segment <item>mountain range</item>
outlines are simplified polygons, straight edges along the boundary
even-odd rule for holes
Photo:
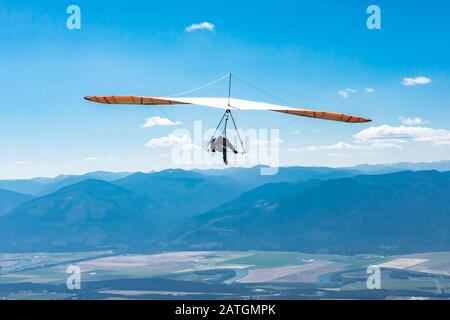
[[[370,253],[389,254],[450,249],[450,208],[444,204],[450,197],[450,173],[443,171],[405,171],[390,165],[364,166],[350,168],[290,167],[280,169],[275,176],[260,176],[261,167],[247,168],[232,168],[221,170],[188,171],[176,169],[147,173],[118,173],[96,172],[78,176],[62,176],[55,178],[39,178],[27,180],[0,180],[0,252],[59,252],[110,249],[125,252],[220,249],[225,250],[278,250],[332,253]],[[402,164],[403,167],[429,168],[430,164]],[[437,163],[438,170],[445,168],[446,163]]]
[[[190,220],[180,230],[174,243],[180,247],[188,247],[193,249],[272,250],[286,250],[329,253],[397,253],[448,250],[450,246],[450,207],[445,205],[450,197],[450,172],[424,171],[420,172],[403,172],[379,175],[364,175],[347,178],[291,184],[287,183],[268,184],[246,193],[237,199]]]
[[[112,182],[92,179],[72,179],[81,181],[62,188],[50,194],[33,198],[20,204],[0,219],[0,251],[78,251],[107,248],[126,251],[135,250],[155,250],[155,243],[173,228],[178,226],[188,218],[211,209],[235,198],[245,190],[244,186],[227,177],[208,177],[198,173],[180,170],[168,170],[157,173],[136,173]]]
[[[283,167],[277,168],[276,174],[272,175],[264,175],[264,169],[270,168],[265,166],[256,166],[251,168],[233,168],[218,170],[213,169],[209,170],[197,171],[204,175],[221,177],[225,176],[250,186],[253,188],[269,183],[307,181],[313,179],[317,179],[324,180],[336,178],[348,177],[362,173],[356,169],[339,168],[315,167]]]
[[[49,195],[33,199],[20,205],[11,212],[0,219],[0,246],[1,250],[30,252],[37,251],[47,252],[62,251],[80,251],[113,247],[118,250],[142,249],[144,245],[148,245],[159,235],[164,231],[164,222],[168,211],[161,205],[144,197],[137,195],[130,191],[105,181],[95,180],[86,180],[63,188]]]
[[[40,196],[52,193],[63,187],[79,182],[90,179],[96,179],[106,181],[111,181],[126,177],[132,173],[124,172],[115,172],[95,171],[97,172],[92,172],[81,175],[61,175],[54,178],[44,178],[42,177],[30,179],[12,180],[0,180],[0,188],[20,193],[36,196]]]

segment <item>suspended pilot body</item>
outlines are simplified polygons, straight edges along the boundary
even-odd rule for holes
[[[217,137],[212,139],[210,144],[210,148],[211,152],[222,152],[223,156],[223,160],[226,165],[228,165],[227,155],[227,151],[229,150],[233,152],[234,154],[238,154],[238,152],[235,147],[231,144],[227,138],[223,136],[219,136]]]

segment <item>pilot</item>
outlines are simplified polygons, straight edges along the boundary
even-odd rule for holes
[[[229,141],[226,137],[220,136],[217,137],[212,139],[210,144],[210,148],[212,152],[222,152],[223,154],[223,160],[226,165],[228,165],[227,154],[227,149],[231,150],[234,154],[238,154],[238,152],[235,148]]]

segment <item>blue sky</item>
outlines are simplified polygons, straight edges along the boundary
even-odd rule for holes
[[[2,96],[0,104],[0,178],[21,178],[98,170],[129,171],[147,171],[175,167],[208,167],[200,165],[176,165],[169,158],[170,147],[144,147],[149,140],[167,136],[179,127],[192,130],[194,121],[202,119],[204,127],[215,127],[222,114],[218,110],[199,107],[166,107],[164,113],[153,107],[137,108],[95,105],[81,99],[87,95],[129,95],[162,96],[174,94],[200,86],[231,72],[297,107],[339,112],[370,117],[374,120],[371,124],[354,125],[300,118],[269,112],[238,112],[236,116],[241,129],[280,129],[280,165],[308,165],[347,166],[362,163],[379,163],[409,161],[436,161],[450,158],[450,59],[450,34],[447,21],[450,4],[443,1],[416,1],[407,4],[403,1],[329,1],[259,1],[257,6],[254,2],[230,1],[10,1],[0,0],[0,85]],[[233,97],[276,103],[279,102],[239,82],[234,82]],[[368,30],[366,9],[371,3],[381,7],[382,30]],[[73,3],[81,8],[81,30],[68,30],[66,8]],[[181,122],[180,126],[141,127],[146,118],[159,116]],[[226,80],[195,95],[226,96]],[[214,29],[187,32],[185,27],[202,22],[214,24]]]

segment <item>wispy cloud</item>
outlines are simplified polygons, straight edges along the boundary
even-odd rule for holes
[[[331,151],[341,151],[364,150],[382,149],[397,148],[401,148],[400,146],[393,143],[385,142],[376,142],[367,144],[359,143],[353,143],[340,142],[330,145],[322,145],[316,146],[314,145],[305,147],[297,148],[290,148],[287,150],[294,152],[310,152]]]
[[[291,148],[287,149],[290,151],[297,152],[313,152],[320,151],[341,150],[352,150],[356,149],[356,146],[346,143],[342,142],[338,142],[338,143],[331,145],[318,145],[320,146],[313,145],[305,147],[297,148]]]
[[[349,98],[350,94],[356,93],[357,91],[351,88],[345,88],[347,89],[339,90],[338,93],[342,98]]]
[[[13,164],[16,165],[25,165],[29,164],[29,161],[21,160],[17,161],[14,161]]]
[[[201,30],[214,31],[215,27],[215,25],[209,22],[203,22],[201,23],[193,24],[185,28],[186,32],[192,32],[197,30]]]
[[[404,86],[408,86],[425,85],[430,83],[433,81],[429,78],[424,76],[418,76],[420,77],[408,78],[404,78],[403,80],[403,84]]]
[[[339,96],[346,99],[350,97],[352,95],[358,93],[358,90],[351,88],[347,88],[338,91]],[[370,94],[375,92],[375,89],[371,87],[365,87],[364,89],[360,91],[361,93]]]
[[[83,160],[87,161],[96,161],[97,159],[97,157],[93,156],[89,157],[88,157]]]
[[[348,154],[340,153],[328,153],[324,156],[331,157],[337,157],[335,158],[342,157],[346,157],[350,156]]]
[[[414,118],[408,117],[400,117],[399,119],[403,125],[410,126],[417,126],[422,125],[427,123],[429,122],[418,117],[412,117]]]
[[[144,120],[146,121],[141,125],[141,128],[147,128],[157,126],[172,126],[179,125],[182,123],[178,121],[173,121],[167,118],[163,118],[158,116],[155,117],[151,117]]]

